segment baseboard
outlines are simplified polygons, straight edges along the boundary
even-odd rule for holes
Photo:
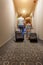
[[[7,40],[0,44],[0,48],[1,47],[5,44],[14,37],[12,36],[7,39]]]
[[[39,38],[38,40],[42,43],[43,43],[43,40]]]

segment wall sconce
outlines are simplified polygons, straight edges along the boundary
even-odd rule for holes
[[[38,2],[36,1],[38,0],[34,0],[34,3]]]

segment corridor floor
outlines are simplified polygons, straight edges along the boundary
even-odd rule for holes
[[[5,45],[0,48],[0,65],[43,65],[43,43],[40,42],[36,43],[30,43],[29,40],[27,40],[23,42],[14,42],[14,39],[11,39],[10,41],[5,44]]]

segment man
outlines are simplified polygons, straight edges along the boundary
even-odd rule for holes
[[[24,25],[25,21],[23,17],[21,16],[20,15],[17,21],[17,25],[20,30],[22,30],[22,34],[24,35],[24,28],[25,26]]]

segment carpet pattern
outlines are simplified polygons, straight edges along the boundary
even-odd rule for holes
[[[5,45],[0,48],[0,65],[43,65],[43,42],[41,45],[41,42],[39,43],[40,42],[36,43],[30,43],[29,40],[25,40],[24,42],[14,42],[14,39],[11,39],[10,41],[5,44]]]

